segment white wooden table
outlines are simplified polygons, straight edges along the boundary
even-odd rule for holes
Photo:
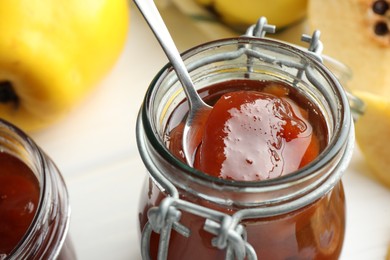
[[[137,221],[138,217],[138,199],[141,186],[146,172],[137,151],[135,136],[135,123],[138,110],[150,81],[167,60],[154,37],[136,8],[131,4],[131,23],[128,41],[121,57],[112,71],[89,97],[60,122],[41,132],[32,134],[36,142],[50,155],[62,172],[66,180],[70,194],[72,207],[71,234],[79,259],[83,260],[96,259],[141,259],[138,241]],[[383,187],[368,177],[366,166],[357,148],[352,162],[344,177],[348,214],[346,239],[341,259],[385,259],[386,251],[390,241],[390,190]],[[173,5],[163,10],[163,15],[180,50],[184,50],[194,45],[210,40],[210,35],[205,34]]]

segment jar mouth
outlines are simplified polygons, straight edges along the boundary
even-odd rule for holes
[[[25,233],[18,243],[8,256],[13,256],[18,251],[20,247],[26,243],[34,229],[38,225],[38,221],[42,213],[42,207],[43,207],[46,190],[46,185],[47,179],[46,179],[44,159],[42,154],[35,143],[27,134],[17,127],[4,120],[0,119],[0,129],[1,137],[5,142],[1,141],[1,150],[10,154],[18,158],[29,167],[37,179],[39,186],[39,199],[35,214],[30,224]]]
[[[304,179],[308,177],[314,172],[318,171],[323,168],[336,157],[338,153],[346,144],[351,129],[352,119],[347,97],[343,88],[334,74],[313,56],[302,50],[286,43],[264,38],[257,38],[239,37],[212,41],[192,48],[183,53],[184,62],[199,53],[211,49],[217,49],[221,46],[232,45],[238,46],[243,45],[251,45],[259,44],[263,46],[276,45],[281,52],[291,53],[304,60],[316,69],[316,73],[322,77],[331,87],[331,93],[337,101],[337,111],[333,111],[336,118],[334,124],[331,135],[328,141],[326,148],[310,163],[294,172],[275,178],[258,181],[241,181],[218,178],[202,172],[190,166],[179,159],[171,153],[165,145],[156,127],[156,121],[152,120],[151,112],[154,100],[162,79],[170,73],[175,73],[169,63],[161,69],[151,83],[145,97],[141,112],[141,118],[144,130],[150,143],[168,163],[179,170],[188,174],[193,178],[216,185],[240,188],[258,188],[282,185]],[[329,97],[324,98],[329,100]],[[195,64],[194,67],[199,66]]]

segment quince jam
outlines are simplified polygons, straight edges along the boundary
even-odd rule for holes
[[[0,259],[6,256],[14,249],[24,236],[32,221],[36,212],[39,201],[40,193],[40,189],[38,181],[31,169],[19,159],[5,152],[0,152]]]
[[[202,90],[200,94],[205,101],[213,106],[203,132],[203,139],[196,152],[194,166],[209,175],[230,181],[260,182],[290,174],[314,161],[327,145],[329,133],[322,111],[300,91],[282,82],[241,79],[217,83]],[[243,220],[239,222],[245,227],[247,240],[256,252],[258,259],[286,260],[291,259],[338,259],[342,248],[345,228],[345,198],[341,181],[319,199],[297,209],[278,215]],[[181,209],[180,223],[191,230],[188,238],[173,230],[169,239],[168,259],[173,260],[208,260],[225,259],[226,251],[212,246],[215,235],[204,230],[205,218]],[[184,102],[177,106],[171,115],[166,128],[165,142],[170,151],[184,162],[186,161],[182,149],[182,135],[188,104]],[[140,202],[140,231],[148,221],[147,212],[151,207],[158,206],[167,195],[150,177],[144,187]],[[232,198],[232,205],[222,205],[179,188],[180,199],[231,215],[247,207],[235,205],[234,200],[239,197]],[[152,232],[150,240],[150,257],[156,260],[159,249],[159,234]],[[191,188],[191,181],[185,185]],[[252,198],[256,200],[257,193]],[[233,196],[242,195],[238,193]]]
[[[327,142],[327,133],[325,121],[319,109],[303,95],[285,83],[269,81],[239,80],[234,80],[210,86],[206,91],[205,101],[214,106],[203,131],[203,137],[195,156],[194,167],[207,174],[220,178],[243,181],[255,181],[275,178],[285,175],[301,168],[316,158]],[[184,154],[182,150],[182,134],[184,121],[182,108],[178,108],[171,118],[167,131],[166,143],[171,152],[184,161]]]

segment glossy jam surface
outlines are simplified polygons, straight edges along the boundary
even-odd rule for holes
[[[0,256],[8,255],[15,247],[25,234],[33,219],[38,205],[40,193],[40,189],[38,181],[31,169],[19,159],[5,152],[0,152]]]
[[[221,178],[245,181],[256,181],[279,177],[295,171],[304,166],[316,158],[322,149],[326,146],[327,132],[324,119],[318,108],[309,100],[286,84],[280,82],[241,80],[235,80],[214,85],[208,88],[208,94],[204,99],[214,106],[205,127],[202,140],[195,157],[194,167],[210,175]],[[167,145],[170,150],[184,161],[181,139],[184,119],[182,110],[178,108],[172,116],[168,130]]]
[[[214,106],[209,116],[204,132],[202,142],[198,150],[199,155],[196,160],[194,166],[204,172],[214,176],[229,179],[247,181],[263,180],[278,177],[297,170],[317,157],[319,150],[318,138],[313,133],[312,127],[307,118],[307,111],[303,110],[297,103],[290,99],[288,89],[279,84],[266,88],[263,92],[251,91],[238,91],[224,94]]]

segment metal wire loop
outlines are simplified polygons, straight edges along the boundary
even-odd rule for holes
[[[149,221],[151,224],[153,229],[155,233],[160,233],[161,229],[168,223],[178,222],[179,221],[182,213],[173,206],[172,205],[174,201],[174,199],[170,197],[167,197],[162,201],[158,207],[152,207],[148,212],[148,217]]]
[[[264,38],[267,32],[268,33],[275,33],[276,31],[276,26],[274,25],[268,24],[267,18],[265,17],[260,17],[257,22],[256,24],[250,26],[247,30],[245,34],[245,36],[250,36],[260,38]]]
[[[319,30],[315,30],[311,36],[304,34],[302,35],[301,40],[304,42],[308,42],[309,44],[308,50],[318,61],[323,62],[322,56],[323,46],[322,42],[320,40],[320,32]]]
[[[246,231],[244,227],[240,224],[234,224],[238,222],[236,222],[231,215],[226,215],[223,219],[221,223],[216,222],[209,219],[206,219],[204,227],[205,230],[217,236],[212,239],[212,245],[220,249],[227,249],[226,259],[235,259],[242,260],[246,257],[249,259],[257,259],[256,255],[252,249],[251,245],[246,241]]]

